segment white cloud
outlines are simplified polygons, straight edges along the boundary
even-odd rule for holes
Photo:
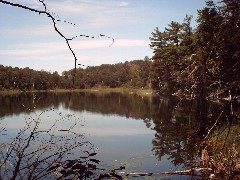
[[[63,17],[71,17],[71,19],[77,19],[78,22],[82,22],[86,23],[85,26],[89,27],[87,28],[100,27],[114,25],[118,25],[138,23],[142,22],[142,21],[139,17],[135,16],[135,10],[136,9],[127,7],[129,3],[124,1],[92,1],[88,2],[84,1],[65,1],[61,3],[55,2],[51,2],[48,4],[51,11],[62,14],[60,19]]]
[[[119,2],[119,6],[126,6],[130,4],[127,2]]]
[[[119,39],[118,41],[117,39],[114,46],[117,47],[142,47],[149,46],[149,44],[148,46],[149,42],[145,40],[141,40],[125,39]]]
[[[24,44],[20,44],[17,46],[15,46],[13,50],[0,50],[0,55],[7,56],[20,56],[24,57],[33,56],[44,56],[53,54],[57,54],[60,52],[66,51],[68,50],[67,45],[66,45],[63,43],[52,42],[54,43],[44,43]]]
[[[24,6],[26,6],[32,8],[39,9],[43,9],[43,7],[42,3],[41,3],[37,0],[30,0],[32,1],[26,0],[11,0],[11,2],[16,4],[20,4]]]
[[[71,37],[69,34],[77,35],[79,33],[88,34],[88,32],[96,32],[98,28],[103,28],[107,27],[107,29],[113,28],[121,26],[130,25],[141,23],[141,24],[145,22],[140,17],[135,15],[135,9],[128,7],[129,2],[123,1],[110,1],[84,0],[72,1],[66,0],[61,2],[57,1],[46,1],[48,9],[52,12],[54,12],[59,15],[62,22],[58,22],[57,26],[64,35]],[[22,27],[17,27],[18,31],[11,29],[5,29],[1,28],[0,32],[2,33],[13,35],[46,35],[50,36],[55,34],[53,26],[50,21],[44,19],[44,15],[39,18],[39,24],[31,26],[27,29]],[[31,6],[35,6],[42,5],[36,0],[31,1],[27,0],[13,0],[17,3]],[[77,24],[78,28],[75,26],[65,23],[64,24],[64,20]],[[41,25],[44,21],[45,25]]]
[[[67,44],[64,42],[59,42],[61,41],[57,42],[46,42],[42,43],[22,44],[18,44],[20,45],[13,47],[16,49],[12,50],[0,50],[0,55],[15,56],[19,56],[40,55],[44,55],[53,54],[65,51],[69,51]],[[110,44],[111,46],[112,40],[110,39],[99,39],[95,40],[86,40],[70,41],[70,43],[71,47],[75,50],[85,49],[108,48]],[[148,46],[148,41],[143,40],[123,39],[116,39],[114,43],[111,48],[128,47],[143,47]]]
[[[46,25],[42,25],[42,24],[38,26],[32,26],[28,28],[21,27],[17,27],[17,30],[12,28],[4,28],[0,29],[1,34],[4,34],[6,36],[33,36],[31,35],[38,36],[50,36],[54,35],[54,37],[57,33],[58,32],[54,31],[54,28],[52,24]]]
[[[80,49],[89,49],[102,48],[106,48],[110,46],[112,44],[111,48],[126,47],[134,47],[147,46],[149,42],[144,40],[140,40],[124,39],[119,39],[115,40],[113,44],[111,39],[102,39],[100,40],[94,40],[76,41],[72,41],[71,44],[72,46],[77,48]]]
[[[28,49],[30,50],[26,49],[22,49],[24,50],[16,49],[18,50],[0,50],[0,55],[15,56],[27,56],[39,54],[44,54],[46,53],[45,50],[41,49],[30,49],[32,50]]]

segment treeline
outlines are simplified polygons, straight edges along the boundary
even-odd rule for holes
[[[163,93],[173,93],[185,96],[202,97],[222,95],[229,93],[234,94],[240,94],[240,30],[240,1],[230,0],[223,0],[221,3],[215,4],[211,1],[206,2],[206,7],[198,11],[197,28],[193,30],[190,25],[192,17],[187,15],[183,22],[184,23],[172,22],[161,32],[157,27],[150,38],[151,42],[151,47],[154,51],[152,71],[151,76],[153,88],[158,90]]]
[[[183,96],[199,97],[202,98],[221,95],[226,96],[229,92],[233,95],[239,95],[240,81],[240,2],[233,0],[224,0],[219,4],[215,4],[211,1],[206,2],[206,7],[198,11],[197,26],[196,30],[191,28],[192,16],[186,16],[182,23],[172,21],[164,31],[160,31],[157,27],[152,34],[150,47],[155,51],[151,61],[147,56],[144,60],[138,60],[112,65],[108,64],[104,64],[100,66],[74,69],[68,71],[64,71],[61,76],[56,72],[51,73],[43,71],[37,71],[27,68],[22,69],[9,67],[0,66],[0,90],[10,89],[31,90],[43,90],[60,88],[63,89],[77,88],[82,89],[96,87],[109,87],[152,88],[163,94],[175,94]]]
[[[17,67],[13,68],[9,66],[5,67],[2,65],[0,65],[0,90],[24,90],[22,91],[31,90],[44,90],[57,88],[62,87],[67,87],[68,81],[60,76],[57,72],[49,73],[51,72],[41,71],[36,71],[32,69],[26,68],[19,68]]]
[[[150,82],[150,72],[152,63],[147,56],[144,60],[127,61],[124,63],[120,63],[112,65],[108,64],[104,64],[100,66],[90,67],[84,69],[79,67],[76,71],[74,86],[76,88],[81,88],[104,87],[108,87],[112,88],[119,87],[131,87],[135,88],[148,87]],[[71,70],[63,72],[63,76],[71,80],[74,75],[75,70]]]
[[[130,62],[120,63],[114,65],[106,64],[99,66],[83,68],[78,68],[75,72],[74,68],[73,70],[65,71],[60,76],[57,71],[52,73],[44,71],[36,71],[32,69],[26,68],[14,68],[7,66],[0,65],[0,90],[21,90],[25,91],[32,90],[41,90],[60,89],[81,88],[79,89],[98,87],[125,87],[140,88],[144,87],[148,88],[150,85],[150,70],[152,62],[146,56],[144,60],[135,60]],[[73,82],[73,76],[74,78],[74,85]]]

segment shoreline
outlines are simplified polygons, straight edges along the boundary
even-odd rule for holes
[[[81,92],[98,93],[124,93],[135,94],[143,96],[150,96],[157,95],[157,93],[155,90],[149,89],[145,89],[119,88],[91,88],[89,89],[61,89],[43,90],[32,90],[28,91],[14,90],[6,90],[0,91],[0,95],[10,95],[24,93],[37,93],[41,92],[58,93],[77,92]]]

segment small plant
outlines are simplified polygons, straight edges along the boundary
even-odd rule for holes
[[[53,109],[42,112],[39,116],[35,113],[34,117],[26,118],[25,127],[18,132],[17,137],[10,138],[9,141],[0,145],[0,179],[31,179],[56,178],[58,170],[70,162],[69,160],[79,158],[80,160],[82,155],[87,153],[91,156],[95,155],[93,146],[90,142],[86,140],[85,136],[79,132],[81,125],[80,120],[75,116],[70,114],[66,115],[59,114]],[[53,120],[47,117],[57,118]],[[7,136],[0,136],[6,139]],[[48,116],[49,111],[51,114]]]
[[[238,176],[240,175],[240,169],[239,138],[239,127],[237,126],[233,126],[230,133],[229,134],[225,131],[229,131],[226,128],[222,131],[216,131],[212,136],[212,137],[205,141],[206,144],[204,149],[202,151],[201,166],[212,169],[211,170],[211,177],[220,178],[224,177],[226,179],[233,179]],[[228,140],[225,138],[229,136]]]

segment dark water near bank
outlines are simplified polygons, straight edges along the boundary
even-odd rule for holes
[[[199,147],[195,146],[200,139],[198,135],[199,123],[195,116],[197,110],[195,101],[180,101],[176,99],[156,96],[145,96],[143,97],[132,94],[108,93],[82,93],[32,93],[2,96],[0,96],[0,125],[3,131],[0,139],[1,143],[9,143],[14,137],[18,135],[19,130],[24,128],[28,119],[40,118],[42,124],[40,128],[47,129],[52,126],[57,119],[64,119],[64,122],[58,122],[57,126],[58,130],[66,128],[77,121],[77,125],[73,127],[75,131],[82,134],[92,145],[96,154],[95,158],[99,160],[101,165],[105,168],[110,168],[123,166],[126,168],[120,173],[135,172],[152,172],[154,176],[162,177],[168,179],[186,179],[191,177],[181,176],[160,175],[159,172],[180,170],[189,168],[188,162],[195,160],[198,155]],[[206,128],[210,127],[215,122],[214,117],[218,115],[221,109],[218,105],[214,105],[210,111],[212,119],[210,118],[206,124]]]

